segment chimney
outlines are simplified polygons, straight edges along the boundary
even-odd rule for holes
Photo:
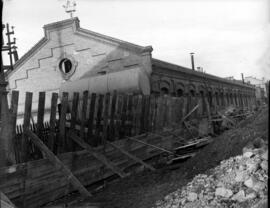
[[[192,55],[194,55],[193,51],[191,54],[190,52],[191,58],[192,70],[195,70],[194,61],[194,56]]]
[[[245,83],[244,78],[244,77],[243,73],[241,73],[243,85]]]

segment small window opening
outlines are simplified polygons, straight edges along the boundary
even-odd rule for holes
[[[182,89],[178,89],[177,92],[177,97],[182,97],[183,95],[183,90]]]
[[[190,90],[190,94],[193,98],[195,95],[195,91],[194,90]]]
[[[162,89],[161,87],[161,93],[164,94],[169,94],[169,90],[167,88],[163,87]]]
[[[71,71],[72,67],[72,63],[71,60],[70,60],[66,58],[65,58],[61,60],[59,64],[59,67],[62,72],[66,74],[67,74]]]

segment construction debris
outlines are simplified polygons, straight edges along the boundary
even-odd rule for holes
[[[200,174],[194,177],[193,180],[184,187],[168,195],[162,200],[156,202],[156,208],[200,208],[205,207],[209,208],[224,207],[243,207],[248,208],[267,207],[267,192],[268,188],[267,184],[268,176],[268,145],[262,140],[259,148],[255,148],[253,144],[248,147],[243,148],[243,154],[235,157],[230,158],[221,162],[219,166],[211,170],[209,175],[204,174]]]

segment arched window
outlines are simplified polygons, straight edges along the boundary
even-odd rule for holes
[[[177,92],[177,97],[182,97],[183,95],[183,90],[182,89],[178,89]]]
[[[168,88],[164,87],[162,87],[161,90],[161,94],[165,95],[163,94],[169,94],[169,92]]]

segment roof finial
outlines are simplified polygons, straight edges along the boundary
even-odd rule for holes
[[[73,18],[73,14],[76,10],[76,4],[75,0],[74,0],[71,2],[70,0],[66,0],[66,5],[63,5],[64,9],[65,7],[65,12],[68,13],[70,13],[70,17]]]

